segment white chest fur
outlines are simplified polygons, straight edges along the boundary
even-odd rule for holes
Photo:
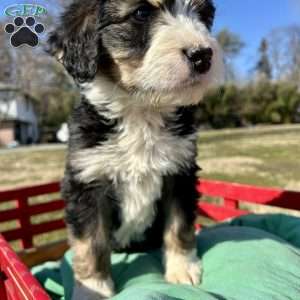
[[[111,136],[107,141],[96,147],[78,152],[73,158],[74,166],[79,169],[79,179],[84,182],[88,183],[103,176],[107,176],[116,184],[121,182],[123,187],[121,192],[122,224],[115,236],[122,246],[126,246],[130,241],[140,238],[145,229],[152,224],[155,215],[154,202],[161,196],[162,183],[162,179],[164,175],[177,173],[178,169],[190,163],[194,154],[194,137],[185,138],[181,138],[171,133],[165,126],[164,120],[160,112],[152,108],[134,108],[124,114],[121,122],[117,128],[116,133]]]

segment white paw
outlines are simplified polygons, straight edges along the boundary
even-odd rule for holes
[[[94,278],[90,278],[82,281],[79,283],[77,282],[74,288],[73,293],[72,300],[99,300],[110,299],[114,294],[113,283],[111,279],[103,281],[100,281]]]
[[[186,255],[172,253],[166,255],[166,269],[165,278],[169,283],[178,284],[198,285],[201,281],[202,270],[201,267],[201,262],[194,254]]]

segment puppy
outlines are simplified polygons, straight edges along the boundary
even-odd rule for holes
[[[70,134],[68,158],[62,188],[66,204],[66,221],[69,231],[71,246],[74,252],[74,268],[76,283],[73,299],[103,299],[111,297],[114,293],[110,260],[111,251],[142,251],[164,246],[165,277],[168,282],[174,283],[197,284],[201,276],[200,264],[197,257],[194,228],[197,194],[195,189],[196,177],[196,128],[193,116],[194,108],[208,88],[218,82],[222,73],[222,60],[217,42],[209,33],[214,19],[215,8],[211,0],[92,0],[88,1],[76,0],[66,10],[57,29],[49,37],[50,52],[62,63],[81,89],[82,99],[72,114],[69,126]]]

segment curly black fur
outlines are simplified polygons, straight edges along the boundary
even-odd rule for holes
[[[71,5],[61,17],[62,23],[54,32],[50,34],[48,42],[49,45],[48,52],[55,56],[57,55],[69,73],[79,83],[90,81],[95,77],[98,67],[99,56],[101,45],[99,33],[97,29],[100,21],[99,18],[100,7],[101,1],[90,1],[86,2],[82,6],[82,1],[78,0]]]

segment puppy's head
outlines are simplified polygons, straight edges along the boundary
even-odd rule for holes
[[[177,102],[169,99],[181,98],[183,94],[186,102],[180,104],[191,104],[197,102],[205,90],[221,78],[222,74],[222,60],[219,48],[215,39],[211,36],[210,31],[213,24],[215,10],[212,0],[150,0],[146,1],[134,0],[96,0],[86,1],[76,0],[67,10],[62,18],[61,26],[50,36],[50,52],[58,58],[78,83],[93,82],[98,77],[104,77],[116,85],[130,93],[147,94],[155,95],[156,101],[163,96],[169,95],[168,101]]]

